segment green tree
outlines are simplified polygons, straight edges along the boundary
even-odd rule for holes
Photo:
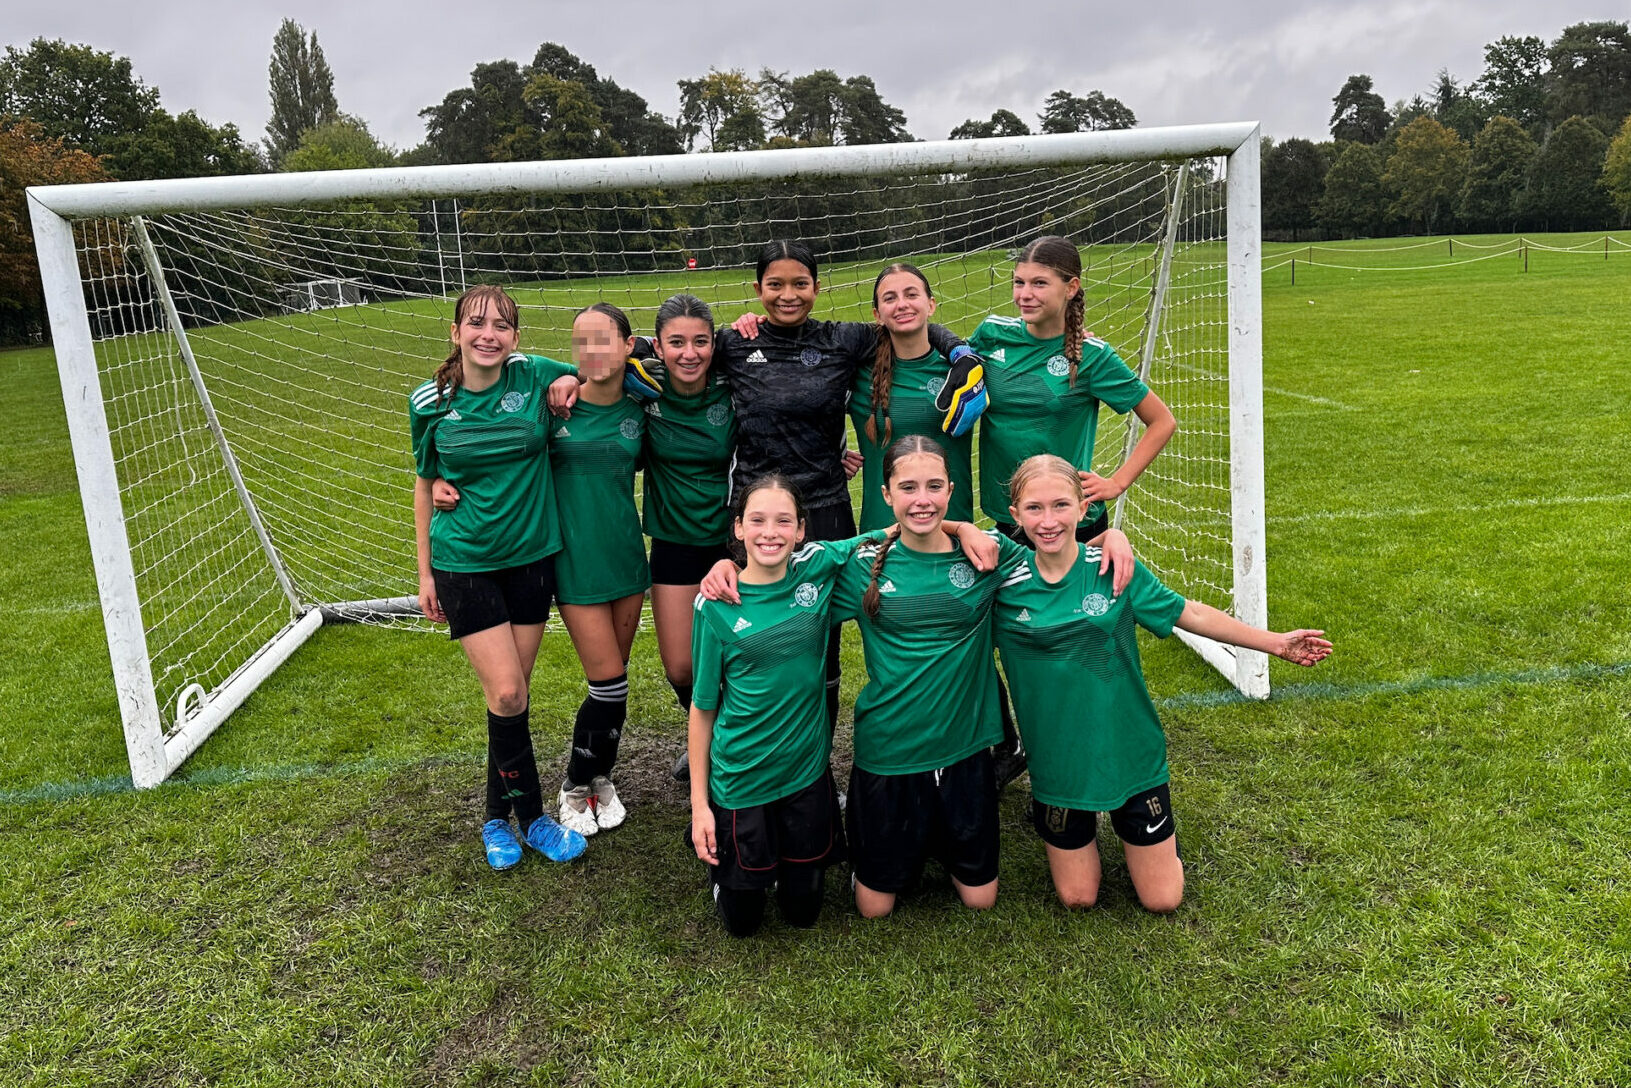
[[[1614,213],[1607,193],[1599,183],[1605,166],[1608,138],[1585,118],[1571,117],[1554,129],[1543,143],[1530,168],[1524,204],[1526,213],[1547,229],[1563,231],[1601,228],[1612,222]]]
[[[1033,130],[1019,117],[1007,109],[995,110],[988,121],[967,120],[953,129],[949,135],[949,139],[963,139],[1031,135]]]
[[[450,91],[440,104],[422,109],[419,114],[426,120],[426,142],[440,163],[470,163],[503,160],[496,153],[502,141],[527,123],[527,109],[523,96],[527,80],[518,64],[510,59],[479,64],[472,70],[470,86]]]
[[[339,111],[333,88],[333,76],[313,30],[308,37],[302,27],[292,19],[285,18],[274,36],[269,69],[269,91],[272,113],[266,127],[268,156],[274,167],[281,167],[285,157],[298,146],[302,135],[308,129],[338,119]]]
[[[284,170],[292,171],[340,170],[387,167],[398,161],[395,152],[378,141],[361,119],[342,113],[335,120],[307,129],[302,135],[298,146],[284,159]]]
[[[1545,119],[1546,103],[1545,79],[1547,72],[1547,49],[1542,38],[1505,36],[1485,46],[1485,68],[1483,74],[1470,86],[1470,91],[1485,107],[1491,116],[1500,115],[1513,119],[1532,133],[1537,132]]]
[[[1453,218],[1458,198],[1465,183],[1469,149],[1456,133],[1429,117],[1419,117],[1398,133],[1393,150],[1387,161],[1382,180],[1397,196],[1389,211],[1430,233],[1447,227]]]
[[[1317,224],[1332,235],[1370,237],[1378,235],[1387,223],[1388,194],[1382,180],[1383,160],[1380,152],[1371,145],[1351,142],[1343,146],[1325,176],[1323,193],[1314,205]]]
[[[684,151],[679,130],[665,118],[648,108],[646,100],[635,92],[622,87],[613,80],[600,77],[594,67],[557,43],[546,42],[539,47],[528,70],[529,77],[547,75],[564,82],[578,84],[585,90],[600,116],[600,123],[606,135],[620,146],[623,154],[638,155],[675,154]]]
[[[911,138],[905,127],[905,114],[882,99],[872,79],[865,75],[841,79],[833,69],[822,69],[790,79],[787,74],[766,69],[761,72],[757,88],[771,127],[790,145],[822,145],[902,142]]]
[[[722,71],[710,68],[707,74],[696,79],[677,81],[682,96],[679,126],[686,150],[694,150],[700,137],[705,137],[707,150],[722,151],[755,149],[765,143],[765,123],[759,100],[758,84],[741,69]]]
[[[602,114],[589,89],[581,82],[556,78],[544,71],[533,76],[524,92],[524,100],[537,120],[538,147],[536,157],[546,159],[595,158],[622,155],[624,150],[609,133]]]
[[[1077,96],[1063,88],[1052,93],[1045,102],[1043,112],[1038,115],[1041,133],[1062,133],[1133,128],[1137,124],[1134,112],[1118,99],[1105,96],[1101,91],[1093,90],[1086,97]]]
[[[1625,122],[1609,146],[1605,160],[1601,183],[1619,212],[1621,225],[1631,224],[1631,115],[1628,115]]]
[[[1467,89],[1462,88],[1448,70],[1441,68],[1437,75],[1431,97],[1432,116],[1467,142],[1472,141],[1490,117],[1486,105]]]
[[[67,145],[96,155],[111,154],[122,137],[143,130],[159,107],[159,93],[135,76],[129,59],[83,45],[38,38],[24,52],[10,45],[0,63],[0,114],[33,119],[46,139],[62,139]]]
[[[1577,115],[1596,124],[1605,134],[1615,130],[1624,116],[1631,111],[1631,30],[1624,22],[1593,22],[1567,26],[1548,50],[1548,112],[1553,124]]]
[[[1485,229],[1510,231],[1517,228],[1528,171],[1538,149],[1534,140],[1516,119],[1497,115],[1487,123],[1473,140],[1466,177],[1458,202],[1458,215],[1465,224]]]
[[[245,144],[235,124],[212,126],[192,110],[175,117],[160,109],[153,112],[141,129],[123,133],[107,142],[104,164],[113,176],[126,180],[243,174],[262,172],[266,167],[257,147]]]
[[[1292,138],[1266,148],[1261,159],[1262,220],[1265,230],[1290,232],[1293,241],[1302,232],[1312,229],[1316,224],[1315,208],[1322,194],[1330,162],[1317,146],[1306,139]]]
[[[1365,74],[1356,74],[1350,76],[1333,100],[1334,109],[1330,121],[1330,130],[1334,139],[1369,144],[1379,143],[1387,132],[1392,119],[1381,96],[1373,91],[1373,78]]]

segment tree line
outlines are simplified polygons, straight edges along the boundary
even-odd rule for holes
[[[1333,99],[1329,141],[1265,140],[1262,164],[1263,223],[1266,237],[1284,240],[1365,237],[1458,230],[1487,231],[1611,229],[1631,222],[1631,31],[1623,21],[1569,25],[1551,44],[1537,37],[1503,37],[1485,47],[1485,71],[1466,86],[1442,68],[1431,90],[1389,107],[1367,74],[1350,75]]]
[[[527,64],[507,59],[475,66],[468,82],[424,109],[425,139],[401,152],[375,138],[364,119],[342,111],[317,34],[285,19],[274,37],[267,75],[271,113],[263,141],[247,140],[233,124],[214,125],[191,110],[172,116],[124,58],[87,46],[40,39],[0,57],[0,343],[43,336],[43,309],[22,191],[27,185],[383,166],[642,155],[913,140],[904,112],[886,101],[869,76],[717,68],[679,83],[680,113],[670,119],[560,44],[545,42]],[[1333,100],[1330,141],[1266,140],[1263,167],[1264,225],[1269,237],[1341,237],[1452,229],[1586,229],[1631,219],[1631,38],[1624,23],[1586,23],[1566,28],[1556,41],[1506,37],[1486,47],[1484,74],[1464,87],[1444,70],[1431,93],[1388,106],[1367,75],[1351,76]],[[500,276],[509,259],[506,236],[561,238],[574,231],[634,232],[630,251],[659,250],[688,235],[706,263],[737,263],[758,239],[732,230],[744,197],[778,220],[821,222],[836,259],[860,255],[861,224],[913,228],[920,213],[897,192],[852,182],[774,186],[666,195],[687,211],[652,212],[640,224],[585,199],[518,211],[478,199],[461,209],[474,243],[475,273]],[[1102,92],[1059,89],[1046,98],[1032,123],[1006,107],[953,127],[952,139],[1127,128],[1138,122],[1128,105]],[[360,227],[350,266],[336,253],[334,266],[364,267],[374,253],[420,251],[442,226],[421,210],[379,203]],[[583,260],[565,244],[537,256],[539,270],[573,271]],[[972,174],[954,195],[974,202],[1000,193],[1001,180]],[[1125,210],[1110,205],[1093,213],[1111,235]],[[990,238],[1023,226],[992,218],[983,227]],[[931,239],[947,246],[979,241],[966,235]],[[624,207],[638,206],[643,194],[618,194]]]

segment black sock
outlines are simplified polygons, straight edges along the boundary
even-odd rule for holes
[[[688,715],[691,708],[692,700],[693,685],[688,683],[682,684],[669,681],[680,706]]]
[[[812,865],[798,865],[783,863],[778,870],[778,883],[776,893],[778,908],[784,921],[797,928],[809,928],[815,925],[822,908],[824,896],[824,868]]]
[[[728,932],[734,937],[748,937],[755,933],[762,924],[768,895],[762,890],[738,890],[726,889],[715,883],[713,890],[718,915]]]
[[[589,694],[579,708],[575,722],[572,753],[566,772],[567,783],[586,786],[597,776],[609,776],[615,764],[622,728],[626,721],[628,685],[626,673],[610,680],[589,682]]]
[[[502,716],[488,711],[488,758],[487,819],[506,819],[513,810],[523,830],[542,813],[542,796],[529,728],[529,710],[524,710],[515,716]]]

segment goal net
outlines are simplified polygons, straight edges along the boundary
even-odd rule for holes
[[[710,301],[721,324],[757,306],[750,285],[757,248],[772,237],[806,240],[823,262],[816,317],[870,321],[871,284],[884,263],[906,259],[926,270],[940,304],[936,320],[967,336],[986,313],[1011,311],[1012,254],[1034,236],[1057,233],[1076,241],[1083,257],[1088,329],[1114,346],[1174,411],[1181,430],[1113,513],[1144,561],[1175,589],[1261,624],[1267,618],[1263,587],[1256,127],[1243,124],[973,141],[571,162],[419,168],[34,189],[30,199],[135,783],[148,786],[163,778],[325,619],[429,627],[417,613],[405,396],[446,356],[453,297],[473,283],[503,283],[521,305],[523,350],[568,359],[571,316],[594,300],[618,303],[646,333],[662,299],[684,290]],[[1199,641],[1196,645],[1247,695],[1267,695],[1266,661]],[[1108,475],[1137,440],[1137,419],[1104,415],[1094,466]]]

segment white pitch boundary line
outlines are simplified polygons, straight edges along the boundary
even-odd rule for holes
[[[1272,386],[1266,385],[1262,388],[1267,393],[1300,400],[1319,405],[1332,407],[1344,411],[1359,411],[1359,407],[1316,395],[1299,393]]]
[[[1543,496],[1514,498],[1491,503],[1362,510],[1316,511],[1297,514],[1268,515],[1266,521],[1276,524],[1292,524],[1385,518],[1391,519],[1449,514],[1492,513],[1519,508],[1539,508],[1622,503],[1631,502],[1631,491],[1606,495],[1576,496]]]

